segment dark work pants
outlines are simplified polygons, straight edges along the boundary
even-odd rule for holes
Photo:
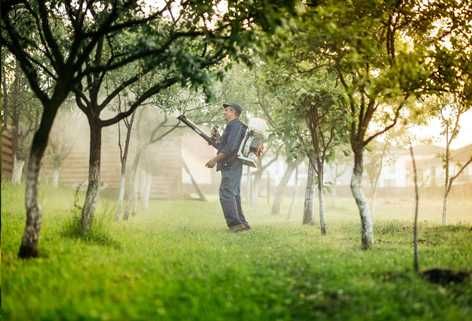
[[[225,219],[228,226],[229,227],[240,224],[248,225],[248,224],[242,210],[240,194],[240,187],[242,172],[242,164],[239,160],[235,160],[228,168],[223,168],[221,171],[222,178],[219,192],[219,196]]]

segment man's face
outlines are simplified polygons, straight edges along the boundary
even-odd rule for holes
[[[225,107],[224,110],[224,117],[226,121],[230,121],[238,117],[236,113],[233,109],[234,108],[229,107]]]

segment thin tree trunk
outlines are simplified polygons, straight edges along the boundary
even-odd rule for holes
[[[246,175],[246,199],[247,199],[250,206],[252,206],[251,201],[252,194],[251,187],[251,182],[252,180],[249,166],[247,166]]]
[[[320,227],[321,234],[324,235],[326,234],[325,210],[324,206],[323,185],[323,176],[324,174],[323,169],[323,165],[320,165],[320,167],[318,170],[317,180],[317,184],[319,207]]]
[[[126,197],[125,202],[123,219],[127,221],[130,215],[135,215],[134,211],[136,210],[137,200],[137,192],[136,190],[138,171],[141,157],[145,150],[147,146],[142,146],[136,154],[132,164],[129,179],[127,185],[125,196]]]
[[[56,101],[50,102],[49,106],[45,106],[41,118],[39,126],[33,137],[27,168],[25,193],[26,221],[24,232],[18,254],[19,258],[30,258],[37,257],[39,253],[38,249],[38,245],[41,221],[41,211],[40,211],[37,198],[38,194],[38,186],[41,161],[47,146],[49,134],[51,130],[55,116],[60,105],[60,99]]]
[[[59,168],[55,168],[53,169],[52,178],[52,183],[53,187],[57,188],[59,186],[60,174],[60,170]]]
[[[260,171],[256,171],[253,176],[253,188],[254,204],[256,200],[257,202],[258,197],[262,196],[261,195],[261,192],[260,183],[262,179],[262,174]]]
[[[372,192],[370,203],[370,210],[373,215],[375,214],[376,197],[377,192],[377,188],[375,186]]]
[[[248,199],[249,199],[250,206],[253,207],[255,206],[257,198],[258,198],[257,192],[256,181],[256,173],[250,173],[249,177],[250,181],[249,179],[250,194]]]
[[[375,215],[376,196],[377,192],[378,183],[380,178],[383,167],[383,162],[387,149],[387,142],[385,142],[383,146],[383,147],[380,159],[379,169],[376,174],[374,180],[372,187],[372,193],[370,203],[370,208],[372,215]]]
[[[308,162],[307,181],[305,192],[304,208],[303,219],[303,224],[307,224],[310,225],[314,224],[313,215],[314,192],[314,176],[315,174],[310,162]]]
[[[298,163],[295,169],[295,184],[294,189],[292,194],[290,203],[289,208],[287,214],[287,220],[290,220],[294,205],[296,196],[298,189],[298,178],[299,174],[298,167]]]
[[[147,173],[144,176],[144,187],[142,195],[143,195],[142,198],[143,207],[146,209],[150,208],[149,207],[149,203],[151,194],[152,186],[152,175]]]
[[[278,185],[274,195],[274,199],[271,213],[272,215],[276,215],[280,214],[280,210],[282,201],[284,197],[283,197],[285,193],[286,187],[298,163],[294,161],[292,161],[287,163],[287,167]]]
[[[117,208],[115,216],[116,221],[118,221],[122,215],[124,203],[125,192],[126,188],[125,189],[126,183],[126,173],[124,173],[123,168],[122,166],[120,178],[120,183],[117,203]]]
[[[334,174],[333,183],[332,192],[331,196],[334,197],[338,196],[337,195],[337,189],[338,171],[338,165],[336,162],[334,165]]]
[[[124,198],[126,189],[127,171],[127,163],[128,157],[131,138],[131,134],[136,113],[133,113],[130,120],[128,122],[125,118],[123,121],[125,123],[126,131],[124,150],[121,143],[121,127],[119,122],[118,125],[118,144],[120,151],[120,161],[121,165],[120,178],[120,188],[117,202],[118,202],[116,211],[115,218],[118,221],[122,215],[123,209]],[[121,101],[120,96],[118,94],[120,111],[121,111]]]
[[[267,205],[270,205],[271,199],[271,181],[269,173],[267,175],[267,185],[266,183],[267,189],[267,196],[266,194]]]
[[[449,126],[447,126],[446,129],[446,148],[445,163],[445,167],[444,188],[443,201],[442,220],[442,224],[445,225],[447,224],[447,203],[448,189],[449,179],[450,171],[449,173],[450,153],[450,149]]]
[[[13,184],[21,184],[23,169],[26,161],[18,159],[15,154],[15,156],[14,157],[12,175],[12,179],[11,180]]]
[[[182,163],[185,170],[189,176],[191,180],[191,182],[196,191],[199,196],[199,198],[201,201],[205,201],[207,200],[205,196],[201,190],[199,186],[191,172],[186,163],[185,160],[182,160]]]
[[[442,214],[442,224],[445,225],[447,224],[447,209],[448,193],[449,192],[445,191],[443,197]]]
[[[368,249],[372,247],[374,241],[373,228],[373,223],[372,218],[370,214],[368,205],[362,191],[363,160],[363,150],[358,150],[354,152],[354,164],[353,173],[351,179],[351,185],[350,185],[352,194],[356,202],[358,208],[361,221],[361,243],[363,249]]]
[[[414,154],[413,147],[410,140],[410,147],[409,145],[410,154],[412,162],[415,193],[415,210],[414,214],[413,237],[413,264],[414,270],[417,274],[419,271],[419,264],[418,241],[418,220],[419,198],[418,184],[417,175],[417,171],[415,158]]]
[[[88,185],[81,217],[81,231],[84,235],[91,230],[94,214],[99,191],[100,177],[101,153],[101,133],[102,129],[99,124],[94,123],[94,120],[89,120],[90,128],[90,146],[89,169]]]

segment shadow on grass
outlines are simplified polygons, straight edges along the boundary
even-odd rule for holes
[[[65,237],[84,241],[84,242],[96,245],[105,246],[117,249],[121,249],[121,243],[116,240],[111,236],[111,232],[109,227],[111,223],[111,219],[107,217],[103,216],[97,216],[95,219],[91,228],[87,233],[83,233],[81,229],[80,216],[76,214],[68,219],[65,223],[61,233],[61,236]]]
[[[440,284],[441,285],[458,284],[465,283],[469,279],[471,274],[470,271],[455,271],[450,269],[436,268],[432,268],[421,271],[417,274],[412,270],[396,271],[391,271],[375,273],[374,272],[373,277],[378,279],[384,282],[408,282],[413,281],[414,278],[419,277],[430,283]]]
[[[463,283],[468,280],[471,274],[470,271],[455,271],[450,269],[438,268],[431,268],[433,269],[428,269],[421,272],[420,271],[420,275],[426,280],[430,282],[443,285],[452,284],[458,284]]]

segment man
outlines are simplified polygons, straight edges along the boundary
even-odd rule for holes
[[[223,104],[224,110],[224,118],[228,122],[219,142],[215,136],[218,151],[217,156],[209,160],[205,166],[212,169],[217,164],[217,171],[221,171],[222,178],[219,192],[219,196],[225,219],[230,231],[235,232],[248,231],[250,227],[242,211],[240,193],[240,185],[242,173],[242,162],[236,156],[240,144],[245,134],[247,127],[238,119],[242,111],[241,106],[235,103]]]

